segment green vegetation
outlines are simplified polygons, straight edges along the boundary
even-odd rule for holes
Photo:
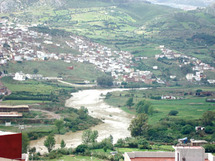
[[[137,113],[136,112],[135,106],[132,106],[132,108],[130,108],[126,105],[126,101],[130,98],[133,98],[134,102],[134,104],[136,104],[144,99],[150,102],[153,108],[153,113],[149,118],[149,124],[155,124],[161,120],[163,118],[167,117],[170,111],[175,109],[179,113],[175,116],[170,116],[168,117],[173,117],[178,119],[182,119],[186,120],[191,119],[199,119],[202,115],[205,112],[209,110],[214,110],[214,107],[212,102],[207,102],[204,100],[208,97],[201,97],[195,96],[195,91],[198,89],[194,88],[190,88],[185,89],[177,88],[157,88],[157,89],[135,90],[126,91],[120,92],[111,92],[110,97],[105,99],[105,103],[106,102],[111,105],[118,107],[127,112],[133,114]],[[173,100],[161,100],[161,95],[167,95],[174,96],[179,98],[181,99]],[[203,86],[202,90],[207,91],[213,91],[213,89],[205,87],[205,89]]]

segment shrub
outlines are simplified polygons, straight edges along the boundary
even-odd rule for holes
[[[194,132],[194,127],[193,127],[190,125],[185,125],[182,129],[182,134],[190,134],[193,130]]]
[[[175,110],[171,110],[168,115],[172,116],[176,116],[178,113],[179,112]]]
[[[204,144],[205,151],[209,153],[215,153],[215,144],[206,144],[205,146]]]
[[[206,126],[205,129],[205,133],[209,134],[213,134],[215,130],[215,128],[211,126]]]
[[[76,149],[76,153],[84,153],[88,150],[88,146],[84,144],[79,145]]]

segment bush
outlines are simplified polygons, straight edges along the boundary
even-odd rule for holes
[[[141,149],[151,149],[151,147],[147,140],[143,138],[139,138],[138,141],[138,148]]]
[[[116,142],[115,147],[125,147],[126,142],[122,139],[118,139],[117,144]]]
[[[53,151],[48,154],[49,159],[53,159],[62,157],[63,155],[55,151]]]
[[[211,126],[206,126],[205,129],[205,133],[209,134],[213,134],[215,132],[215,128]]]
[[[182,134],[190,134],[193,130],[194,132],[194,127],[193,127],[190,125],[185,125],[182,129]]]
[[[129,138],[127,141],[129,148],[138,148],[138,143],[137,139],[133,138]]]
[[[215,144],[206,144],[205,146],[204,144],[205,151],[209,153],[215,153]]]
[[[88,150],[88,146],[84,144],[79,145],[76,149],[76,153],[82,153],[82,154],[86,152]]]
[[[171,110],[168,115],[172,116],[176,116],[178,113],[179,112],[175,110]]]

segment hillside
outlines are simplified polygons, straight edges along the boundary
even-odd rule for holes
[[[176,75],[177,77],[176,81],[170,81],[170,85],[175,85],[177,81],[181,81],[180,85],[184,84],[186,74],[189,72],[195,74],[195,71],[192,71],[192,67],[196,65],[196,63],[189,65],[187,72],[183,72],[181,68],[179,68],[185,60],[156,60],[155,55],[163,53],[158,46],[165,45],[165,48],[172,50],[176,53],[189,56],[189,59],[199,59],[197,62],[203,61],[207,65],[214,67],[215,47],[215,35],[214,31],[215,25],[215,17],[207,13],[202,8],[194,11],[184,11],[164,6],[154,5],[146,2],[117,0],[113,1],[101,0],[95,0],[89,1],[83,0],[79,1],[75,0],[58,0],[53,1],[45,0],[26,1],[22,0],[20,4],[27,7],[11,14],[2,14],[2,16],[7,17],[15,24],[25,24],[27,25],[36,24],[40,27],[49,27],[59,32],[63,30],[76,35],[83,36],[92,40],[93,41],[116,50],[128,51],[136,57],[144,57],[148,59],[147,61],[136,62],[131,66],[137,70],[148,70],[153,72],[153,77],[168,80],[170,75]],[[213,79],[212,73],[215,71],[207,71],[206,78]],[[158,65],[158,70],[152,70],[152,67]],[[64,42],[64,36],[60,35],[61,38]],[[19,2],[14,0],[14,4]],[[68,45],[67,48],[69,54]]]

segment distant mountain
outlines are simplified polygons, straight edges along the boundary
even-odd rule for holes
[[[0,0],[0,13],[7,13],[11,12],[18,11],[22,10],[31,5],[39,4],[40,5],[51,5],[57,7],[63,6],[65,4],[66,0]]]
[[[147,2],[147,0],[0,0],[0,13],[9,13],[11,12],[23,10],[28,7],[34,5],[36,6],[41,5],[48,5],[57,8],[62,7],[67,8],[72,7],[70,8],[77,7],[82,7],[82,4],[86,4],[84,6],[87,4],[96,3],[101,4],[99,3],[114,4],[121,4],[129,2]]]

